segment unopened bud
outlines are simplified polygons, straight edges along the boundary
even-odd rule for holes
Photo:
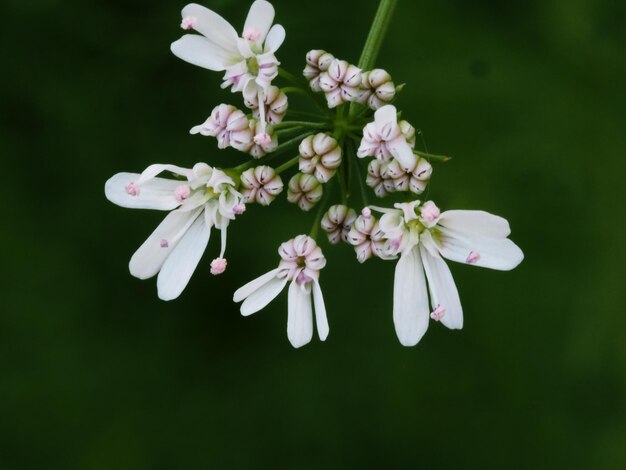
[[[321,91],[319,83],[320,78],[320,74],[327,71],[330,65],[335,59],[333,55],[322,50],[312,50],[307,53],[306,58],[307,64],[303,72],[304,77],[309,81],[311,89],[316,92]]]
[[[270,126],[263,126],[261,122],[256,120],[250,120],[250,130],[253,136],[253,145],[249,148],[248,153],[254,158],[258,159],[273,151],[278,145],[277,138],[273,130]]]
[[[323,189],[321,184],[314,176],[309,174],[298,173],[289,180],[287,197],[288,201],[298,205],[302,211],[309,211],[321,198],[323,193]]]
[[[269,205],[283,189],[283,182],[279,175],[276,174],[274,169],[268,166],[257,166],[259,167],[249,169],[243,172],[240,177],[242,189],[241,192],[245,203],[251,202],[255,202],[265,206]]]
[[[314,174],[318,181],[325,184],[335,173],[337,168],[340,166],[342,157],[342,150],[335,139],[327,134],[323,133],[320,133],[306,138],[300,143],[299,149],[300,154],[299,167],[300,171],[307,174]]]
[[[321,228],[327,232],[328,239],[331,244],[336,244],[340,241],[348,242],[348,235],[353,223],[357,216],[354,210],[344,205],[332,205],[324,215],[321,222]]]
[[[270,86],[264,94],[263,97],[265,116],[267,123],[274,125],[281,123],[288,109],[288,100],[287,95],[275,86]],[[250,95],[245,95],[244,103],[248,108],[253,110],[253,117],[258,120],[260,117],[258,93],[255,93]]]

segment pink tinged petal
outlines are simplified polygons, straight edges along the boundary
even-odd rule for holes
[[[468,263],[476,266],[485,267],[497,270],[508,271],[520,264],[524,257],[523,253],[517,245],[507,238],[492,238],[476,235],[466,235],[462,233],[445,228],[441,228],[442,238],[437,243],[441,255],[448,259],[462,263]]]
[[[274,19],[275,12],[273,6],[268,2],[264,0],[257,0],[251,5],[244,27],[244,38],[247,31],[248,32],[256,31],[256,40],[263,41],[268,33]]]
[[[228,53],[205,38],[199,35],[185,35],[178,40],[172,43],[170,48],[173,54],[184,61],[203,68],[214,71],[222,71],[231,65],[235,59],[232,54]]]
[[[444,325],[450,329],[461,329],[463,326],[463,312],[458,292],[449,268],[443,259],[438,254],[434,256],[421,244],[420,251],[428,283],[431,300],[431,305],[435,313],[436,319],[441,321]],[[438,307],[444,310],[446,314],[440,315],[441,312],[437,312]]]
[[[257,290],[271,280],[277,276],[279,269],[277,268],[251,281],[235,291],[233,298],[233,302],[240,302],[248,297]]]
[[[197,18],[193,16],[185,16],[182,20],[181,24],[181,28],[185,30],[187,30],[194,29],[197,23]]]
[[[314,306],[315,312],[316,324],[318,335],[321,341],[325,341],[329,333],[329,327],[325,305],[321,289],[319,283],[316,279],[313,283],[312,287]]]
[[[130,173],[118,173],[109,179],[105,184],[105,195],[108,200],[121,207],[130,208],[161,210],[171,210],[176,208],[180,203],[176,200],[175,191],[180,182],[161,178],[154,178],[142,184],[137,183],[140,177],[140,174]]]
[[[476,235],[495,238],[506,238],[510,233],[510,229],[508,221],[503,218],[484,211],[466,210],[450,210],[442,213],[438,223],[445,227],[467,235]]]
[[[222,17],[218,14],[200,5],[194,4],[189,4],[183,8],[181,14],[182,18],[191,17],[195,18],[195,23],[192,27],[204,36],[215,45],[223,50],[232,54],[236,52],[236,40],[238,36],[236,30]]]
[[[377,130],[382,139],[386,141],[394,139],[400,135],[400,130],[397,121],[397,111],[395,107],[391,105],[386,105],[377,110],[375,114],[375,120],[374,122]]]
[[[286,34],[285,30],[282,26],[277,24],[273,26],[269,32],[265,41],[264,52],[269,53],[273,53],[277,51],[285,40]]]
[[[298,348],[309,343],[311,341],[313,333],[312,307],[311,302],[310,287],[300,287],[296,282],[292,282],[289,287],[288,296],[288,315],[287,334],[290,342],[294,348]]]
[[[255,55],[252,50],[250,42],[245,38],[237,38],[237,46],[239,53],[243,58],[248,59]],[[247,65],[246,63],[246,69],[242,73],[238,74],[231,74],[229,78],[240,75],[248,71]]]
[[[191,226],[182,238],[174,248],[163,264],[157,279],[158,297],[163,300],[171,300],[177,298],[182,292],[188,283],[200,260],[207,246],[210,236],[210,228],[206,223],[204,217],[197,217]]]
[[[396,266],[394,282],[393,316],[396,333],[401,344],[405,346],[413,346],[417,344],[425,333],[428,327],[430,311],[428,305],[428,299],[426,289],[426,281],[418,248],[415,247],[401,257]]]
[[[408,170],[415,167],[417,158],[414,154],[410,146],[406,141],[405,136],[400,136],[386,143],[387,148],[391,154],[400,164],[405,170]]]
[[[193,222],[200,214],[200,210],[193,212],[182,212],[176,211],[169,213],[161,223],[133,255],[129,264],[129,268],[131,275],[140,279],[147,279],[157,274],[161,268],[166,259],[189,228]]]
[[[287,282],[286,278],[281,279],[274,276],[267,282],[253,292],[246,298],[241,306],[240,311],[243,316],[248,316],[259,311],[269,304],[273,299],[277,297],[284,288]]]

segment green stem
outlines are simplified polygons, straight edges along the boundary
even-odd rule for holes
[[[293,127],[297,126],[318,129],[325,129],[329,127],[326,123],[320,123],[305,121],[282,121],[282,122],[273,126],[273,128],[277,130],[279,129],[283,129],[287,127]]]
[[[360,58],[357,66],[363,70],[369,70],[373,68],[389,25],[398,0],[381,0]]]
[[[447,161],[451,160],[451,157],[439,155],[436,155],[416,150],[413,150],[414,153],[419,156],[433,161],[447,162]]]
[[[298,77],[292,74],[284,69],[279,67],[278,71],[278,75],[288,81],[295,85],[299,88],[306,88],[308,85],[305,80]]]
[[[284,163],[275,169],[275,174],[279,174],[295,165],[296,164],[298,164],[300,158],[300,154]]]
[[[319,233],[320,224],[332,191],[331,192],[332,187],[329,185],[325,185],[323,197],[317,210],[316,217],[310,232],[309,236],[315,240],[316,240]]]
[[[357,156],[354,150],[354,142],[349,142],[348,147],[350,151],[349,157],[353,159],[353,166],[355,170],[354,172],[359,185],[364,207],[368,206],[369,204],[367,193],[362,174],[360,167],[360,160]]]

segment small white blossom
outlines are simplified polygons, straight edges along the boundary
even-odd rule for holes
[[[333,108],[345,102],[357,101],[362,94],[361,85],[361,69],[343,60],[334,59],[331,63],[326,71],[321,73],[319,77],[319,87],[325,94],[329,108]]]
[[[362,75],[361,87],[363,91],[357,100],[363,104],[367,104],[370,108],[376,110],[391,102],[395,96],[396,88],[391,77],[385,70],[379,69],[365,72]]]
[[[237,302],[243,302],[240,309],[242,315],[247,316],[259,311],[269,304],[284,288],[290,281],[288,292],[288,319],[287,330],[288,338],[293,347],[298,348],[310,342],[313,335],[313,307],[314,305],[317,330],[321,341],[325,341],[329,332],[329,328],[324,301],[319,282],[320,270],[324,268],[326,261],[321,250],[313,239],[304,235],[300,235],[280,245],[279,252],[281,259],[278,267],[243,286],[234,293],[233,300]]]
[[[304,77],[309,81],[310,86],[313,91],[318,92],[322,91],[319,81],[322,73],[327,71],[330,65],[335,59],[333,55],[322,50],[310,50],[306,56],[306,62],[307,64],[303,72]]]
[[[392,157],[398,160],[401,165],[407,169],[414,167],[416,158],[410,145],[398,124],[396,107],[390,105],[385,105],[376,111],[374,118],[374,122],[367,124],[363,130],[363,137],[356,156],[362,158],[371,156],[383,161],[387,161]]]
[[[203,124],[194,127],[190,130],[190,134],[200,134],[204,136],[209,136],[216,137],[218,141],[218,148],[223,149],[232,146],[237,149],[246,152],[252,138],[249,121],[245,114],[234,106],[226,104],[221,104],[214,108],[209,117]]]
[[[508,237],[510,230],[508,222],[503,218],[481,211],[457,210],[442,212],[431,200],[420,206],[420,201],[394,204],[395,209],[374,208],[384,213],[380,220],[379,226],[384,238],[390,241],[390,247],[401,255],[395,270],[393,315],[397,335],[402,345],[411,346],[417,344],[427,330],[429,318],[440,321],[449,329],[460,329],[463,325],[463,313],[457,289],[449,269],[443,258],[463,263],[486,267],[498,270],[511,270],[523,260],[523,253]],[[430,311],[426,285],[430,294]]]
[[[132,257],[129,266],[131,274],[140,279],[147,279],[158,274],[157,284],[159,298],[166,300],[175,299],[182,293],[201,258],[209,241],[210,232],[213,227],[221,231],[222,244],[220,258],[223,258],[226,247],[226,231],[230,221],[235,219],[241,208],[243,196],[235,190],[233,180],[222,171],[200,162],[190,169],[164,164],[151,165],[142,174],[128,173],[117,173],[105,183],[105,195],[112,202],[122,207],[171,211],[162,222]],[[186,178],[179,180],[157,177],[162,171],[169,171]],[[222,265],[216,266],[215,270],[226,269],[225,259]]]

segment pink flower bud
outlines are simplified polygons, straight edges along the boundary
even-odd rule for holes
[[[331,244],[337,244],[341,240],[347,243],[349,232],[356,217],[356,212],[352,209],[344,205],[332,205],[324,215],[321,222],[322,229],[327,232],[328,239]]]
[[[314,174],[318,181],[325,184],[335,173],[337,168],[341,165],[342,151],[335,139],[327,134],[323,133],[319,133],[305,138],[301,143],[299,147],[300,156],[299,165],[300,171],[307,174]]]
[[[274,169],[268,166],[257,166],[259,167],[249,169],[243,172],[240,177],[242,190],[242,194],[244,202],[255,202],[265,206],[269,205],[283,189],[283,183],[279,175],[276,175]]]
[[[298,205],[302,211],[309,211],[322,197],[323,191],[321,184],[314,176],[309,174],[298,173],[292,177],[288,185],[288,190],[287,197],[288,201]]]

